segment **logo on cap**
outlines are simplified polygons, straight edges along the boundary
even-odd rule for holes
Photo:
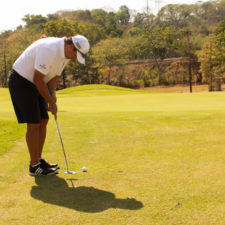
[[[80,50],[81,47],[79,43],[77,41],[76,43],[77,46]]]

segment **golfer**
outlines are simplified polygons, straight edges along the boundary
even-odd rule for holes
[[[27,123],[26,140],[30,156],[29,174],[32,176],[49,175],[58,174],[59,165],[49,163],[42,158],[42,152],[46,136],[46,130],[49,118],[48,111],[50,111],[55,117],[57,120],[57,108],[56,87],[61,74],[70,59],[79,60],[77,61],[85,65],[85,59],[90,47],[88,40],[84,36],[76,35],[77,36],[63,38],[49,37],[38,40],[29,46],[19,57],[14,63],[9,77],[8,84],[11,97],[18,123]]]

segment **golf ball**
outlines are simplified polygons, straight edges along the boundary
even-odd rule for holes
[[[82,167],[82,171],[84,172],[88,172],[87,171],[86,167]]]

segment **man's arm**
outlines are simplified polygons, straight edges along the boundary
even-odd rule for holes
[[[48,82],[47,85],[49,89],[49,91],[52,97],[54,98],[55,102],[57,101],[56,94],[56,90],[58,82],[60,78],[60,76],[56,76]]]
[[[48,88],[43,79],[44,79],[45,75],[40,72],[36,70],[35,69],[34,76],[34,83],[37,88],[39,92],[43,97],[49,104],[49,108],[48,110],[52,112],[53,116],[54,114],[56,119],[57,117],[57,107],[56,103],[54,99],[50,94]]]

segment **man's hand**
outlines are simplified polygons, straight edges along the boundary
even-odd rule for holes
[[[43,79],[44,79],[45,75],[36,70],[35,69],[34,78],[34,83],[36,86],[39,92],[42,96],[48,103],[49,104],[48,111],[50,111],[54,116],[55,114],[55,119],[57,119],[57,109],[56,100],[56,96],[54,97],[50,94],[49,90]]]
[[[48,111],[50,111],[55,117],[56,120],[57,118],[57,107],[56,102],[53,102],[49,104]]]
[[[50,93],[54,102],[55,103],[51,105],[50,103],[49,106],[48,111],[53,112],[51,113],[55,116],[55,120],[57,120],[57,106],[56,101],[57,103],[56,91],[52,91],[54,92]],[[55,107],[56,105],[56,109]]]

